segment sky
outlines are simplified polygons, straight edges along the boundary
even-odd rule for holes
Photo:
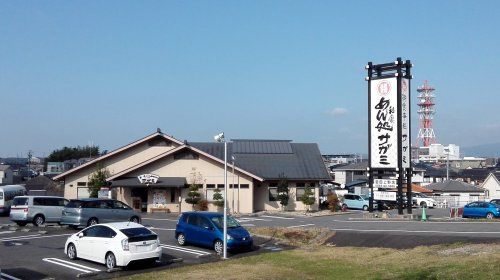
[[[389,63],[399,57],[414,63],[411,90],[413,144],[418,131],[416,88],[426,80],[436,88],[436,111],[434,129],[439,143],[466,146],[500,142],[500,123],[497,110],[500,99],[497,68],[500,63],[500,1],[382,1],[0,1],[0,157],[23,156],[31,149],[35,156],[48,156],[52,150],[67,146],[85,146],[92,142],[103,150],[112,150],[155,132],[157,128],[178,139],[192,141],[213,141],[213,136],[222,130],[228,139],[290,139],[296,142],[317,142],[322,153],[366,153],[368,148],[366,63]]]

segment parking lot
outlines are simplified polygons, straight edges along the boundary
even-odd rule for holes
[[[167,268],[212,261],[221,260],[211,249],[191,246],[178,246],[174,237],[177,215],[156,213],[142,216],[142,223],[158,234],[163,248],[162,262],[154,266],[136,265],[125,269],[108,272],[104,265],[82,260],[70,261],[64,253],[64,245],[67,237],[77,231],[55,225],[49,225],[39,228],[31,226],[20,228],[11,225],[8,217],[0,216],[0,266],[3,279],[72,279],[83,276],[93,279],[101,279],[134,273],[140,273],[160,268]],[[394,245],[397,240],[413,240],[413,244],[418,241],[422,245],[449,242],[500,242],[500,222],[466,221],[448,221],[439,218],[447,216],[446,209],[431,209],[427,211],[432,220],[427,222],[395,220],[363,220],[363,211],[352,211],[347,214],[331,216],[297,216],[277,213],[273,214],[244,215],[237,218],[244,227],[276,227],[299,228],[327,227],[337,233],[332,242],[340,246],[383,246]],[[257,248],[254,252],[236,253],[236,256],[283,250],[272,242],[266,244],[266,240],[257,238],[255,242]],[[413,209],[417,214],[421,209]]]

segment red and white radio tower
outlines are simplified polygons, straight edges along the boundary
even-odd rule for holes
[[[436,142],[436,138],[432,125],[433,116],[435,112],[434,107],[434,90],[436,89],[429,85],[427,81],[425,81],[423,86],[418,87],[417,90],[419,92],[418,99],[419,100],[418,105],[419,106],[418,113],[420,121],[420,126],[418,135],[417,142],[421,139],[423,146],[427,147],[431,144]]]

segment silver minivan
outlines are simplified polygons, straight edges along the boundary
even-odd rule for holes
[[[86,198],[88,199],[71,199],[62,212],[61,224],[70,226],[70,227],[75,228],[89,226],[101,223],[128,221],[140,223],[140,215],[133,210],[130,206],[120,201],[112,199]]]
[[[40,226],[47,222],[59,223],[61,219],[63,209],[68,202],[68,200],[62,197],[52,196],[18,196],[13,199],[10,214],[10,220],[16,223],[20,226],[24,226],[28,223],[32,222],[36,226]]]

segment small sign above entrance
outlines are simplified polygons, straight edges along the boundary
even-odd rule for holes
[[[141,184],[145,184],[147,185],[152,184],[156,184],[159,178],[159,176],[158,175],[150,174],[141,174],[143,175],[139,175],[138,178]]]
[[[374,179],[373,182],[373,187],[376,188],[397,188],[397,180],[389,179]]]

